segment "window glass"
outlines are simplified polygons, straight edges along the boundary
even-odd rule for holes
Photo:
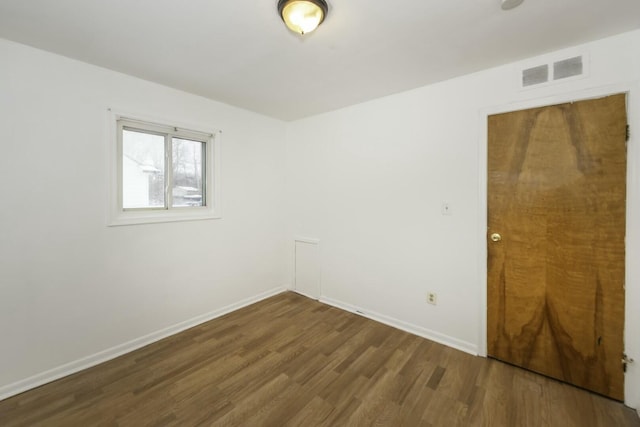
[[[165,203],[165,140],[164,136],[127,129],[123,129],[122,140],[122,193],[124,209],[143,208],[165,208]]]
[[[202,142],[177,138],[172,138],[172,205],[172,207],[201,206],[205,205],[205,185],[203,161],[205,157],[206,144]]]

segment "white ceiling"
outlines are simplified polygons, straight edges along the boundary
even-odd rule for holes
[[[329,16],[316,32],[300,37],[288,31],[277,14],[275,0],[0,0],[0,37],[26,44],[285,120],[293,120],[421,86],[471,72],[634,29],[640,28],[640,0],[527,0],[517,9],[502,12],[499,0],[329,0]]]

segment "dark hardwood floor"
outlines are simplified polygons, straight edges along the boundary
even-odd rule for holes
[[[226,426],[523,426],[640,426],[637,413],[619,403],[574,387],[492,360],[473,356],[291,293],[284,293],[212,321],[95,367],[0,402],[0,426],[82,426],[105,425],[130,426],[190,426],[203,425]]]

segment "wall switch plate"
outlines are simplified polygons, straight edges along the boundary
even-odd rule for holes
[[[448,202],[443,202],[441,206],[441,214],[447,216],[452,215],[451,204]]]

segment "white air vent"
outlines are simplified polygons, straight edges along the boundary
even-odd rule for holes
[[[543,83],[547,82],[549,78],[549,66],[546,64],[539,66],[530,68],[523,70],[522,75],[522,83],[523,87],[526,87]]]
[[[520,83],[522,88],[526,88],[539,85],[549,84],[556,81],[583,76],[587,74],[586,63],[584,60],[584,55],[580,55],[569,58],[551,61],[547,63],[533,66],[522,70]]]
[[[553,66],[553,70],[554,80],[557,80],[580,75],[583,73],[583,63],[582,56],[578,56],[571,58],[555,62],[554,62]]]

